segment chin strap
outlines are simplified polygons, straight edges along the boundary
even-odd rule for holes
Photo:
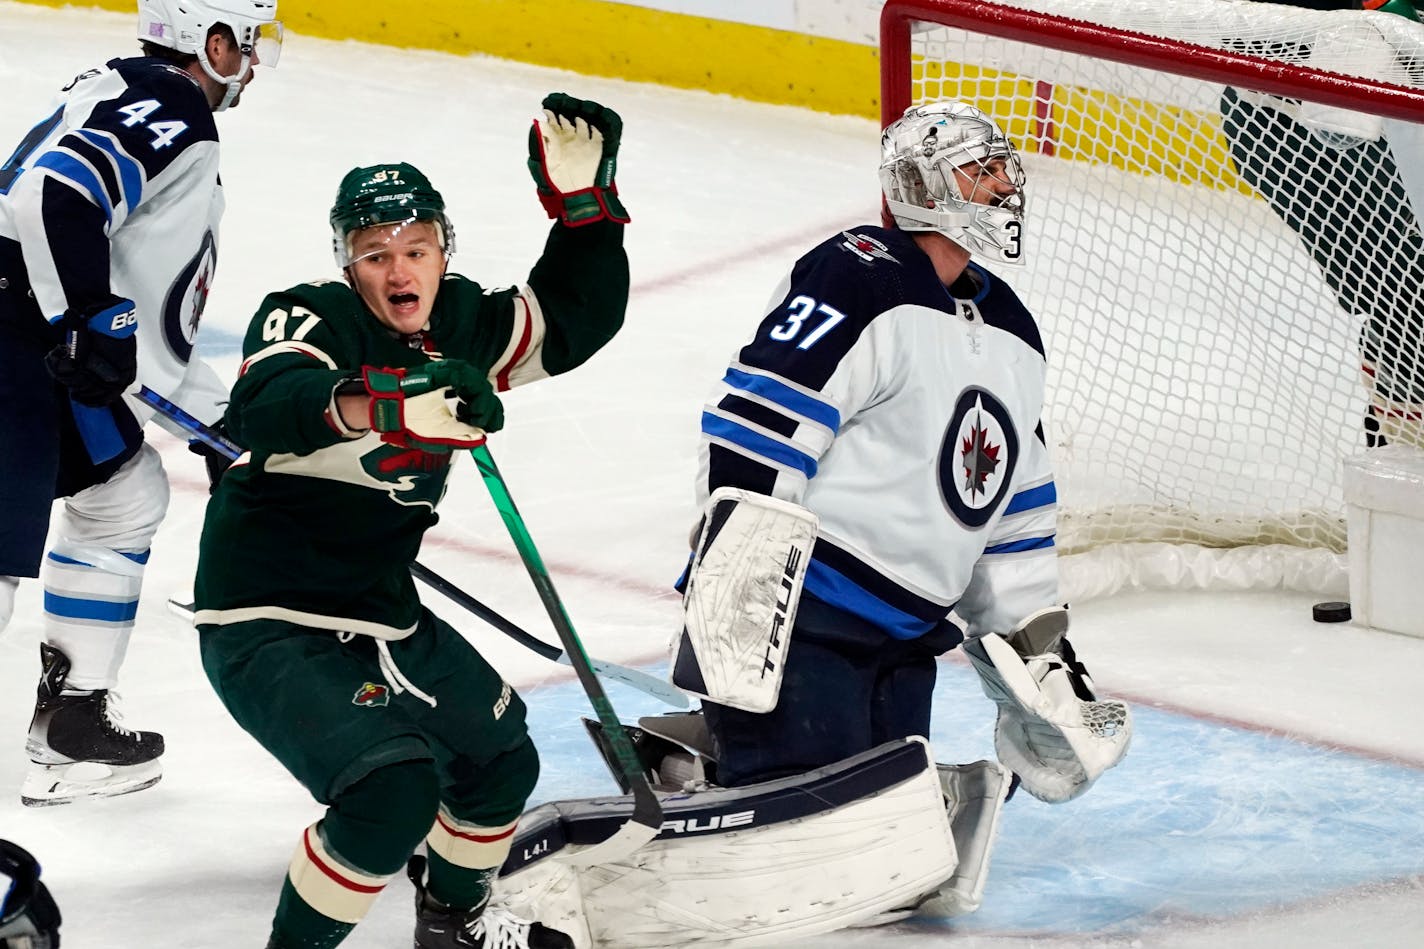
[[[200,63],[204,71],[213,81],[225,85],[226,89],[224,96],[220,102],[212,108],[214,112],[220,112],[226,110],[238,96],[243,88],[242,79],[248,72],[251,67],[251,53],[243,53],[238,71],[232,77],[219,75],[208,60],[205,48],[200,48],[198,55]]]

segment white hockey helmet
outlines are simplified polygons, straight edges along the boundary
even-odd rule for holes
[[[247,74],[254,49],[262,65],[275,67],[280,55],[283,27],[276,19],[277,0],[138,0],[138,39],[198,57],[204,71],[215,81],[227,85],[227,94],[214,111],[225,110],[242,90],[242,78]],[[231,29],[242,53],[241,63],[236,73],[230,76],[219,75],[209,62],[206,52],[206,39],[211,27],[220,23]]]
[[[1025,200],[1023,168],[1015,148],[990,117],[972,105],[954,100],[913,106],[883,131],[880,178],[887,209],[896,226],[907,231],[936,231],[950,238],[974,255],[1009,264],[1022,263]],[[992,173],[985,167],[996,159],[1003,159],[1002,179],[1013,185],[1013,192],[997,197],[992,205],[966,200],[956,180],[956,170],[968,165],[978,166],[963,173],[979,188],[978,182]]]

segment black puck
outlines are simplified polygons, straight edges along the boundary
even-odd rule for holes
[[[1312,609],[1313,618],[1316,622],[1329,623],[1347,622],[1352,618],[1351,608],[1349,602],[1329,601],[1315,604]]]

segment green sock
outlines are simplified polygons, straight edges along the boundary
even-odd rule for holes
[[[431,851],[428,855],[428,891],[430,896],[446,906],[462,910],[472,908],[484,900],[499,869],[469,869],[453,864]]]
[[[338,945],[354,928],[354,924],[337,921],[320,913],[304,901],[287,878],[284,882],[275,917],[269,949],[329,949]]]

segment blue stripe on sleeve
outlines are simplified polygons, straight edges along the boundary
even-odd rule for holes
[[[1036,508],[1056,503],[1057,498],[1055,483],[1051,481],[1045,484],[1030,488],[1015,495],[1006,507],[1003,513],[1005,517]]]
[[[896,639],[913,639],[923,635],[936,625],[899,609],[876,596],[827,565],[813,557],[808,566],[803,587],[804,591],[831,605],[860,617],[880,628]]]
[[[86,129],[81,129],[77,132],[84,138],[113,157],[118,168],[125,202],[131,215],[137,207],[143,197],[143,178],[142,171],[138,163],[120,150],[111,139]]]
[[[129,622],[135,619],[138,607],[138,601],[116,602],[101,601],[62,596],[46,591],[44,598],[44,610],[54,615],[74,619],[98,620],[108,622]]]
[[[34,164],[34,168],[46,168],[90,194],[105,214],[107,219],[112,223],[113,211],[102,184],[92,171],[80,162],[65,154],[51,151],[44,154]]]
[[[803,472],[808,479],[814,476],[818,468],[818,462],[809,455],[731,421],[704,411],[701,425],[703,433],[726,441],[755,454]]]
[[[757,395],[803,417],[810,419],[826,427],[833,432],[838,431],[841,419],[839,411],[824,401],[818,400],[774,379],[729,368],[723,381],[733,388]]]
[[[1055,546],[1054,535],[1043,537],[1022,539],[988,547],[983,551],[983,555],[1003,554],[1050,548]]]

